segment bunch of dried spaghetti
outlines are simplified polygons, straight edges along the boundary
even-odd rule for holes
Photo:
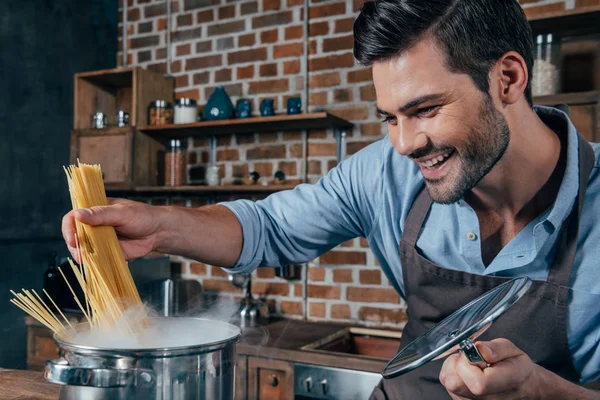
[[[80,257],[80,266],[69,260],[72,269],[85,296],[85,304],[81,304],[63,272],[60,271],[88,323],[91,330],[109,330],[118,327],[134,334],[135,330],[123,315],[127,308],[132,307],[143,309],[140,297],[123,254],[114,227],[100,226],[95,227],[76,221],[77,240]],[[67,175],[73,210],[108,205],[100,165],[79,164],[65,169]],[[54,308],[49,307],[36,292],[23,289],[23,293],[10,292],[16,297],[10,301],[52,330],[60,337],[65,338],[72,327],[68,320],[48,294],[44,291]],[[140,321],[145,324],[144,317]]]

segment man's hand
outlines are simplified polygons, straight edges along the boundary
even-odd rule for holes
[[[109,205],[71,211],[63,217],[62,226],[62,232],[68,248],[75,260],[80,261],[75,238],[75,220],[94,226],[102,225],[115,227],[125,258],[130,259],[141,257],[156,249],[159,231],[159,226],[161,221],[159,207],[153,207],[143,203],[120,199],[109,199]]]
[[[440,373],[440,380],[454,400],[461,399],[483,399],[487,400],[534,399],[539,398],[539,371],[540,367],[533,363],[527,355],[507,339],[496,339],[489,342],[476,342],[476,346],[482,356],[490,366],[484,369],[471,365],[465,355],[461,353],[449,356],[444,363]]]

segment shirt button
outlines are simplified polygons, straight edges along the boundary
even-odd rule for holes
[[[467,235],[467,239],[471,241],[473,241],[477,239],[477,235],[475,233],[471,232],[470,231]]]

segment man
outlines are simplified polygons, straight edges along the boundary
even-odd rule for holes
[[[600,378],[600,268],[600,228],[597,224],[600,207],[599,147],[581,140],[566,113],[555,108],[532,106],[530,79],[533,61],[532,32],[516,0],[384,0],[366,3],[355,24],[355,56],[361,64],[372,65],[378,107],[390,134],[340,164],[314,185],[302,185],[294,190],[275,194],[261,202],[239,201],[193,209],[157,207],[116,199],[114,205],[66,214],[62,232],[75,258],[74,217],[87,224],[116,226],[127,259],[139,257],[154,249],[229,268],[229,272],[248,273],[260,265],[276,266],[308,261],[352,237],[364,236],[396,290],[407,300],[409,320],[403,335],[403,346],[470,300],[512,277],[527,276],[536,281],[528,293],[486,332],[477,346],[489,366],[482,370],[458,354],[431,363],[398,378],[383,380],[373,393],[372,399],[421,399],[600,398],[598,394],[579,385]]]

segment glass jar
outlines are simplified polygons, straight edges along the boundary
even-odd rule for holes
[[[561,60],[560,41],[554,34],[546,34],[536,36],[536,53],[532,75],[532,92],[533,96],[537,96],[552,95],[560,92],[560,74]]]
[[[207,185],[212,186],[220,186],[221,182],[220,169],[218,166],[209,166],[208,168],[207,166],[205,177]]]
[[[165,125],[173,123],[173,106],[170,102],[163,100],[158,100],[151,102],[148,108],[148,125],[153,126],[158,126]]]
[[[173,187],[178,186],[182,186],[186,184],[186,152],[181,140],[177,139],[171,139],[168,144],[165,155],[165,186],[169,186]]]
[[[197,107],[197,103],[194,99],[188,98],[180,98],[175,101],[174,114],[174,124],[184,124],[195,123],[197,119],[198,114]]]

